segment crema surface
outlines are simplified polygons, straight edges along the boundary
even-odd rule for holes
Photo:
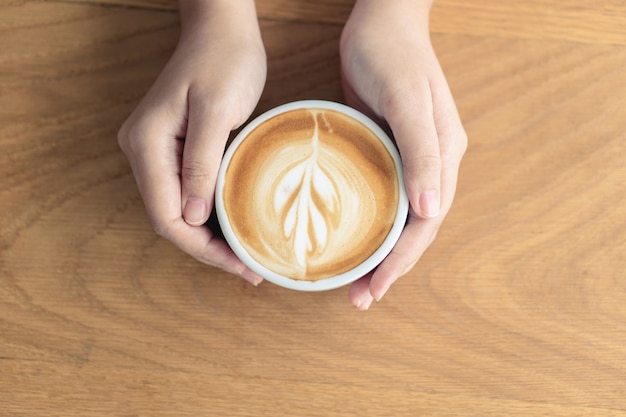
[[[251,132],[236,150],[227,169],[223,195],[223,204],[233,231],[247,252],[258,262],[270,270],[293,279],[314,281],[337,275],[356,267],[370,256],[385,239],[393,224],[398,207],[399,184],[393,159],[385,147],[371,130],[360,122],[335,111],[323,109],[298,109],[281,114],[262,123]]]

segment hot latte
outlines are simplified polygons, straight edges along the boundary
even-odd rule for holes
[[[393,158],[387,148],[373,131],[356,119],[335,110],[320,108],[305,108],[287,111],[270,118],[254,128],[236,148],[225,169],[221,197],[224,212],[233,234],[244,249],[259,264],[276,273],[295,280],[315,281],[339,275],[359,265],[376,251],[388,235],[398,215],[401,184]]]

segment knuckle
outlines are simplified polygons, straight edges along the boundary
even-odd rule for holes
[[[441,152],[447,160],[454,161],[452,162],[461,160],[467,151],[469,143],[468,136],[463,128],[461,127],[450,132],[440,144],[441,148]]]
[[[400,85],[382,87],[382,92],[379,104],[381,111],[384,115],[394,116],[395,115],[400,118],[405,117],[407,112],[411,109],[418,108],[420,104],[416,94],[410,94],[409,91],[415,91],[420,89],[414,86]]]
[[[414,167],[415,173],[419,174],[425,171],[427,172],[440,171],[442,166],[441,156],[437,155],[425,154],[427,155],[414,155],[409,162],[409,166]]]
[[[441,223],[440,222],[436,222],[433,226],[433,227],[429,241],[429,247],[435,241],[439,233],[440,227],[441,227]]]
[[[467,151],[469,142],[467,133],[462,128],[458,135],[458,148],[459,156],[462,157]]]
[[[185,161],[181,169],[181,176],[183,181],[192,183],[199,182],[207,180],[211,177],[210,172],[210,167],[205,163],[198,161]]]
[[[171,234],[171,225],[166,222],[161,221],[157,220],[153,220],[152,222],[152,226],[155,233],[159,236],[169,240],[169,238]]]
[[[140,155],[144,149],[144,128],[140,125],[126,121],[121,127],[118,132],[117,138],[119,147],[128,157]]]
[[[192,108],[205,118],[221,126],[225,126],[229,129],[233,129],[236,125],[241,124],[246,120],[248,115],[252,113],[252,109],[246,114],[241,103],[250,101],[244,99],[225,87],[223,87],[223,91],[219,90],[207,90],[200,88],[191,92],[189,96],[190,108]],[[206,97],[211,97],[210,101],[206,101]]]
[[[128,152],[128,125],[129,124],[125,123],[119,128],[117,135],[117,139],[118,145],[125,154],[129,153]]]
[[[427,169],[436,169],[441,167],[441,160],[440,156],[436,155],[421,155],[417,156],[417,161],[420,166]]]

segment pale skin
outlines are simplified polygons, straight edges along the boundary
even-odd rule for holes
[[[204,226],[213,205],[215,182],[222,155],[230,132],[247,121],[261,96],[266,76],[266,59],[253,0],[180,0],[181,37],[175,52],[152,88],[119,130],[119,144],[129,160],[149,217],[157,232],[201,262],[218,267],[257,285],[263,280],[243,264],[225,243]],[[432,242],[453,201],[460,163],[467,145],[467,139],[451,94],[430,42],[428,20],[432,0],[357,0],[342,35],[340,47],[344,93],[346,102],[388,125],[393,133],[403,160],[405,179],[411,207],[407,225],[392,252],[373,272],[353,283],[349,291],[349,301],[360,310],[367,310],[374,300],[380,300],[395,281],[411,269]]]

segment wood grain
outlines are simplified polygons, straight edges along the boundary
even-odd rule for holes
[[[540,39],[554,39],[580,42],[618,44],[622,45],[626,44],[626,17],[622,0],[561,0],[557,1],[537,0],[529,0],[522,2],[504,2],[496,0],[435,0],[431,20],[431,30],[435,33],[447,33],[501,37]],[[348,17],[354,0],[320,0],[313,2],[306,0],[256,0],[259,17],[264,20],[276,20],[296,22],[312,22],[342,25]],[[127,5],[138,7],[173,11],[177,10],[177,0],[66,0],[72,2],[117,5]]]
[[[346,301],[347,289],[313,294],[293,292],[265,283],[257,288],[196,262],[153,233],[127,163],[116,144],[116,130],[154,81],[176,44],[179,28],[175,6],[165,0],[102,2],[45,2],[22,0],[1,3],[0,8],[0,416],[330,416],[626,416],[626,255],[626,109],[625,5],[618,1],[499,2],[438,0],[433,11],[433,42],[453,91],[471,143],[463,164],[455,204],[436,240],[415,269],[394,286],[387,296],[367,313],[356,312]],[[337,41],[352,1],[320,2],[317,10],[310,1],[258,1],[269,61],[268,83],[257,112],[289,100],[304,98],[341,99]]]

